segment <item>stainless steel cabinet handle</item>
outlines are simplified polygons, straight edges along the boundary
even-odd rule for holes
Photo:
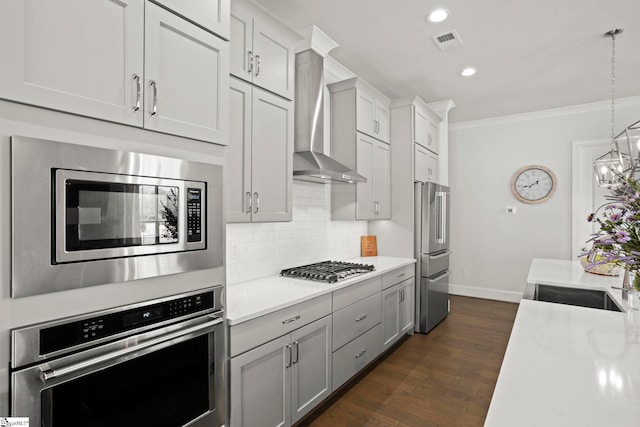
[[[251,192],[246,192],[247,199],[248,203],[247,204],[248,208],[245,213],[250,214],[252,211],[252,201]]]
[[[292,350],[291,345],[287,344],[286,346],[287,356],[287,361],[285,364],[285,368],[287,368],[291,367],[292,363]]]
[[[132,107],[133,111],[136,112],[140,110],[141,100],[141,86],[140,77],[135,73],[133,73],[132,77],[133,79],[136,83],[136,102],[134,106],[135,107]]]
[[[287,324],[295,321],[299,319],[300,319],[301,316],[300,315],[296,315],[296,316],[286,319],[282,321],[282,324]]]
[[[364,320],[366,317],[367,319],[367,314],[365,314],[360,316],[354,319],[356,320],[354,321],[358,322]]]
[[[400,273],[402,274],[398,274],[397,277],[400,278],[405,276],[407,274],[405,273]]]
[[[358,358],[362,356],[366,353],[366,349],[364,347],[359,353],[355,355],[355,358]]]
[[[153,80],[149,80],[149,83],[153,90],[153,101],[152,108],[149,114],[152,117],[156,115],[157,115],[157,110],[158,90],[158,83]]]
[[[41,367],[40,379],[44,384],[53,379],[71,375],[84,369],[97,365],[102,365],[109,362],[113,362],[120,358],[132,359],[136,357],[136,353],[160,343],[176,339],[184,335],[204,333],[214,327],[223,323],[223,319],[216,316],[210,315],[211,320],[201,324],[180,329],[172,332],[137,344],[123,349],[112,352],[74,364],[56,369],[50,369],[46,364]]]
[[[403,300],[403,289],[398,289],[398,303],[401,303]]]
[[[255,55],[256,63],[256,68],[255,77],[257,77],[260,73],[260,66],[261,64],[260,55]]]
[[[256,200],[255,208],[254,213],[258,213],[259,211],[260,203],[259,194],[258,192],[254,192],[254,196]]]
[[[293,347],[293,354],[292,364],[298,363],[299,355],[299,346],[297,341],[295,341],[292,343]]]
[[[252,74],[253,72],[253,55],[252,51],[248,51],[248,66],[247,68],[248,74]]]

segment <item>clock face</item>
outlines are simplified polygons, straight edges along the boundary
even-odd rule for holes
[[[539,203],[549,199],[555,190],[556,178],[552,171],[543,166],[535,165],[523,167],[514,174],[512,182],[512,192],[517,199],[525,203]]]

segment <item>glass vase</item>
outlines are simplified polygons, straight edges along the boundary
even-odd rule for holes
[[[638,290],[640,283],[640,275],[637,271],[631,283],[631,287],[628,292],[627,304],[628,310],[640,310],[640,291]]]

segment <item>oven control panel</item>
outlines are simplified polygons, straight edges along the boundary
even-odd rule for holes
[[[220,296],[216,296],[216,290],[169,299],[162,302],[139,306],[109,313],[81,319],[39,330],[40,346],[39,354],[42,355],[105,338],[144,328],[151,329],[157,324],[188,315],[220,308],[215,305]]]
[[[201,229],[202,221],[202,213],[201,209],[202,203],[202,190],[198,188],[187,188],[187,242],[198,242],[202,240],[202,233]]]

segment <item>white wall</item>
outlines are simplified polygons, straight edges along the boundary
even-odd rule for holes
[[[610,105],[605,102],[471,122],[451,123],[449,139],[451,202],[451,293],[518,301],[524,287],[531,259],[535,257],[546,258],[573,259],[577,254],[571,254],[572,189],[571,184],[571,141],[607,138],[610,132]],[[511,193],[511,178],[518,169],[529,164],[539,164],[549,167],[558,178],[557,190],[550,200],[540,204],[527,205],[516,200]],[[640,118],[640,97],[618,100],[616,104],[616,133]],[[517,215],[506,215],[507,206],[517,207]]]
[[[327,260],[344,260],[360,256],[360,236],[367,235],[367,221],[331,221],[330,200],[330,185],[319,184],[294,180],[293,191],[293,218],[292,222],[244,224],[227,224],[227,283],[235,283],[278,274],[282,269]]]

